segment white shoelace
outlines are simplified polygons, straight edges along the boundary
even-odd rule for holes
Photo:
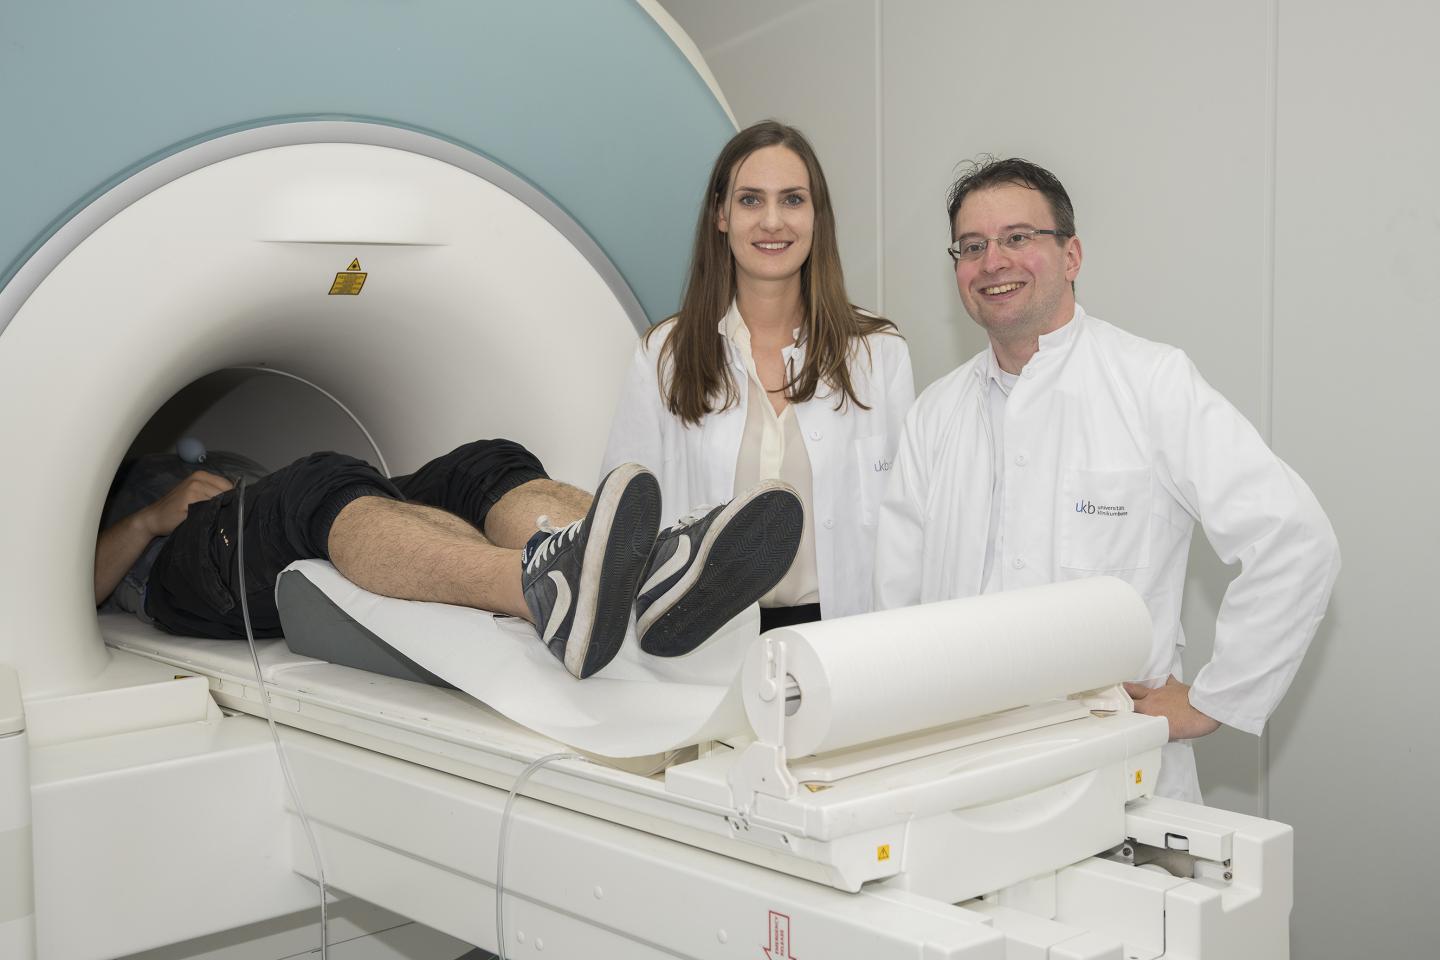
[[[537,527],[540,532],[550,535],[531,557],[526,566],[527,572],[532,572],[556,553],[562,545],[574,540],[584,519],[576,520],[564,528],[556,529],[551,523],[548,515],[542,515],[537,520]]]
[[[715,509],[716,505],[708,504],[703,504],[695,507],[689,512],[677,520],[671,529],[678,529],[687,527],[702,519]]]

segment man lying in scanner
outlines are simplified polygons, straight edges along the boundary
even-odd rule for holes
[[[792,488],[770,480],[721,506],[699,509],[666,530],[659,530],[660,492],[655,476],[638,464],[623,464],[606,475],[594,495],[548,477],[537,457],[516,442],[500,439],[468,443],[403,477],[386,478],[364,461],[332,452],[314,453],[270,474],[250,459],[183,441],[179,454],[151,454],[123,463],[107,499],[96,549],[95,598],[102,610],[123,609],[173,634],[221,639],[246,637],[238,571],[243,492],[244,581],[251,629],[257,638],[281,635],[273,588],[282,569],[298,559],[326,559],[357,586],[383,596],[461,605],[525,618],[568,672],[583,680],[608,664],[623,644],[633,608],[641,649],[659,657],[688,653],[783,578],[797,549],[803,523],[802,504]]]

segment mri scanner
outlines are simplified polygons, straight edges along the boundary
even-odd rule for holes
[[[734,124],[693,46],[653,2],[282,4],[19,4],[0,10],[0,115],[7,144],[0,167],[0,441],[6,454],[0,527],[0,957],[109,958],[243,926],[313,906],[318,871],[281,780],[246,646],[166,637],[129,618],[96,614],[90,599],[95,529],[112,472],[127,453],[163,448],[187,432],[275,465],[315,448],[350,451],[398,474],[473,436],[517,436],[558,476],[591,487],[633,338],[677,303],[698,184]],[[1029,602],[900,611],[756,635],[753,616],[731,625],[743,728],[710,731],[648,757],[559,759],[533,772],[510,819],[503,930],[509,956],[742,958],[1274,958],[1288,955],[1292,833],[1276,823],[1151,797],[1165,724],[1134,714],[1114,684],[1125,670],[1081,661],[1015,688],[1014,644],[1051,645],[1086,616],[1094,632],[1149,636],[1124,588],[1099,582]],[[527,728],[461,692],[304,657],[277,641],[259,644],[260,663],[329,886],[494,950],[498,843],[508,792],[533,761],[576,745]],[[913,709],[906,686],[844,695],[842,682],[798,683],[809,655],[833,672],[886,670],[865,639],[887,646],[967,644],[953,681],[971,692],[933,713]],[[828,732],[806,742],[797,730],[829,695]],[[868,697],[858,724],[844,697]]]

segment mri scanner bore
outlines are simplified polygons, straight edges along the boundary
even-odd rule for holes
[[[423,465],[415,473],[388,479],[364,461],[334,452],[313,453],[269,474],[250,458],[220,451],[195,464],[177,454],[152,454],[124,464],[111,492],[96,549],[96,599],[176,634],[215,638],[275,637],[283,632],[274,589],[281,570],[300,559],[326,559],[357,586],[387,597],[461,605],[529,619],[543,643],[574,677],[584,679],[606,667],[624,643],[633,605],[642,650],[665,658],[687,654],[778,582],[794,557],[804,519],[799,499],[787,485],[771,480],[720,506],[702,510],[659,532],[660,489],[652,473],[636,464],[621,464],[605,476],[594,496],[550,478],[537,458],[517,442],[475,440]],[[251,561],[241,571],[238,541],[242,536],[252,543]],[[237,490],[225,468],[254,482]]]

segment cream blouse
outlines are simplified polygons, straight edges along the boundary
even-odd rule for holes
[[[739,494],[765,479],[781,479],[796,489],[804,508],[804,524],[799,550],[787,574],[760,602],[761,607],[786,607],[819,602],[818,579],[813,522],[813,483],[810,461],[793,407],[790,403],[777,415],[760,380],[752,351],[751,337],[736,305],[732,305],[724,321],[724,333],[738,348],[745,361],[747,380],[746,420],[736,464],[734,490]],[[794,359],[798,346],[786,349],[787,370]]]

